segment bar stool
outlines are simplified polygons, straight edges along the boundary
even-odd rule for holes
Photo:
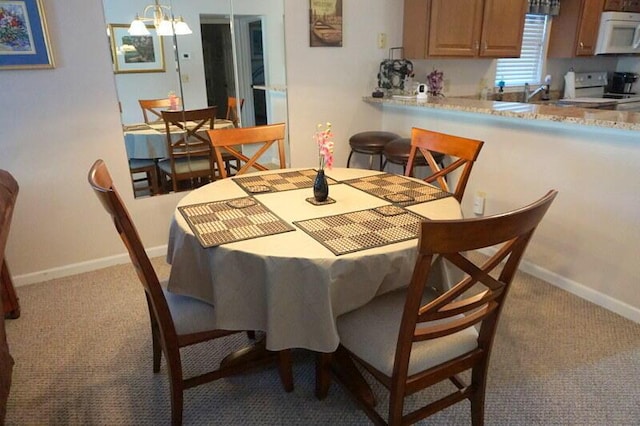
[[[355,153],[359,153],[369,155],[369,169],[372,169],[373,165],[373,157],[377,154],[380,158],[380,170],[383,171],[383,150],[388,143],[395,139],[399,138],[400,136],[391,132],[379,131],[366,131],[364,132],[357,133],[350,137],[349,142],[351,149],[347,162],[347,168],[349,167],[352,156]]]
[[[383,149],[383,154],[385,158],[383,170],[387,162],[404,166],[403,167],[403,175],[406,171],[406,167],[408,162],[411,146],[411,138],[397,138],[386,144]],[[428,166],[426,159],[421,154],[415,158],[414,166]],[[433,152],[434,159],[441,167],[443,166],[444,154]]]

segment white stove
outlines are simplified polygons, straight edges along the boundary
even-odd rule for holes
[[[607,77],[607,72],[589,72],[587,73],[575,73],[575,98],[567,99],[560,99],[559,103],[574,104],[578,106],[581,104],[593,104],[598,105],[598,108],[631,111],[640,111],[640,95],[633,93],[606,93],[605,90],[608,84]]]

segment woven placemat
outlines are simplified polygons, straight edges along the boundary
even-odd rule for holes
[[[266,236],[295,230],[296,229],[281,219],[258,201],[251,197],[244,197],[216,202],[210,202],[177,207],[196,236],[201,245],[206,248],[216,246],[227,243]]]
[[[295,225],[304,231],[323,245],[337,256],[345,254],[417,238],[420,227],[420,223],[424,218],[399,206],[389,205],[377,208],[294,222]]]
[[[306,170],[293,171],[269,174],[263,174],[256,176],[244,176],[232,178],[234,182],[244,189],[248,194],[256,194],[268,192],[275,192],[306,188],[312,188],[314,181],[318,171],[313,169],[304,169]],[[338,182],[327,177],[327,180],[330,185]]]
[[[399,175],[384,173],[345,181],[341,182],[400,206],[407,206],[451,196],[452,194],[422,182],[418,181]]]

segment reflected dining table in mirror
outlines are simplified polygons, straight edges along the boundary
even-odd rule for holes
[[[123,125],[123,131],[124,135],[126,152],[129,159],[152,159],[156,160],[168,158],[169,154],[167,145],[166,130],[164,120],[151,123],[143,123]],[[233,128],[234,124],[231,120],[221,119],[215,119],[214,126],[215,129]],[[185,131],[176,126],[171,126],[170,130],[173,143],[181,138]],[[202,131],[206,134],[206,129]]]
[[[265,331],[266,349],[273,351],[301,348],[319,352],[334,352],[339,342],[335,320],[340,315],[364,305],[377,295],[406,286],[409,282],[415,260],[419,222],[425,219],[458,219],[462,217],[460,205],[453,196],[417,179],[370,170],[336,168],[326,171],[329,181],[329,201],[320,205],[313,204],[313,181],[317,172],[312,169],[284,169],[253,173],[215,181],[191,192],[179,202],[170,225],[167,259],[172,266],[168,287],[170,291],[191,296],[215,305],[217,327],[224,329]],[[442,282],[451,282],[447,268],[440,265]]]

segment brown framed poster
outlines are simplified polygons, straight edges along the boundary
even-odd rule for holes
[[[342,0],[310,0],[310,47],[322,47],[327,46],[338,47],[342,47],[343,34]]]

